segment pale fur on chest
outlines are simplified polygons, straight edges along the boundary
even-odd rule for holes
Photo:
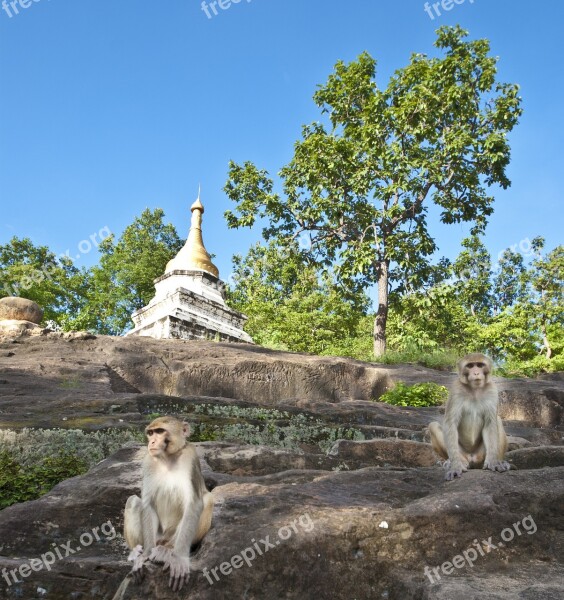
[[[143,504],[149,504],[154,508],[159,518],[159,530],[162,532],[177,525],[182,518],[185,512],[193,503],[193,487],[188,473],[180,472],[176,467],[168,468],[164,462],[158,461],[157,466],[153,465],[153,471],[147,470],[147,477],[143,491]]]
[[[474,448],[482,442],[482,434],[485,423],[484,415],[486,411],[484,409],[491,401],[491,394],[483,394],[478,391],[473,398],[464,401],[461,409],[459,426],[458,427],[459,433],[463,433],[463,437],[460,438],[460,442],[465,446]],[[497,404],[497,397],[495,401]]]

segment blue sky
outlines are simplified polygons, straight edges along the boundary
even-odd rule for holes
[[[512,162],[508,172],[513,184],[509,190],[496,192],[495,208],[485,240],[492,255],[512,245],[526,249],[526,240],[543,234],[550,249],[562,242],[562,194],[558,182],[563,172],[563,122],[562,31],[564,4],[558,0],[535,3],[522,0],[465,0],[431,19],[420,0],[242,0],[224,9],[202,11],[201,0],[20,0],[17,15],[9,0],[0,14],[0,244],[17,235],[48,246],[56,253],[80,254],[79,243],[106,227],[118,234],[145,208],[161,207],[183,237],[187,232],[190,206],[201,182],[204,207],[204,240],[225,280],[229,277],[233,252],[244,253],[260,236],[260,229],[228,230],[222,213],[232,205],[223,192],[229,160],[251,160],[274,175],[289,161],[302,125],[320,118],[312,98],[317,85],[325,82],[337,60],[352,61],[365,49],[378,61],[378,81],[383,88],[394,70],[406,65],[412,52],[431,52],[437,26],[460,23],[475,38],[490,38],[493,54],[500,57],[498,79],[520,84],[525,114],[511,136]],[[467,225],[432,226],[442,254],[454,258],[469,230]],[[94,250],[77,260],[78,267],[98,261]]]

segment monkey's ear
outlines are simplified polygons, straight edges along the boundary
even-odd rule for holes
[[[182,432],[184,437],[187,438],[189,437],[191,432],[189,423],[185,422],[183,422],[182,425]]]

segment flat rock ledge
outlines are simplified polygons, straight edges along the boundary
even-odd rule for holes
[[[0,335],[0,428],[65,427],[91,430],[142,426],[151,412],[189,412],[200,405],[268,408],[318,419],[329,427],[352,427],[364,433],[365,441],[337,440],[327,453],[307,443],[291,450],[218,441],[197,444],[205,479],[216,500],[211,531],[193,554],[190,582],[180,593],[172,593],[159,566],[153,568],[139,586],[128,579],[127,550],[122,536],[124,504],[130,494],[139,493],[140,471],[136,447],[125,447],[81,476],[63,482],[42,498],[0,510],[0,598],[34,600],[246,599],[327,600],[560,600],[563,596],[564,548],[564,379],[556,377],[528,380],[498,380],[502,415],[510,438],[507,459],[514,468],[505,474],[473,469],[454,482],[443,482],[444,472],[430,448],[425,429],[429,422],[441,417],[441,408],[414,409],[389,406],[375,400],[397,381],[450,383],[454,375],[410,365],[380,365],[339,358],[277,352],[250,345],[95,336],[82,332],[63,334],[42,330],[40,335]]]
[[[124,448],[92,469],[88,474],[63,482],[39,500],[13,506],[0,512],[0,569],[14,570],[46,555],[58,548],[63,558],[54,558],[48,569],[32,570],[10,586],[0,578],[1,598],[94,598],[121,599],[290,599],[436,599],[471,598],[541,600],[561,598],[564,551],[562,525],[564,506],[564,453],[537,447],[536,453],[550,452],[553,466],[536,468],[528,448],[512,451],[512,460],[528,466],[501,474],[474,469],[455,482],[445,483],[440,466],[420,466],[419,453],[397,452],[418,442],[392,441],[374,453],[376,463],[385,458],[388,467],[368,466],[357,469],[310,468],[315,458],[264,448],[206,442],[197,445],[208,488],[214,489],[215,505],[212,528],[192,558],[192,573],[188,586],[177,594],[168,588],[166,575],[156,566],[139,586],[128,579],[127,551],[122,537],[123,507],[128,494],[140,492],[140,465],[135,456],[137,448]],[[350,457],[368,463],[367,443],[340,442],[332,455],[343,463]],[[259,475],[249,472],[254,459]]]

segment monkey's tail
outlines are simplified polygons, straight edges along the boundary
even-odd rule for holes
[[[112,600],[123,600],[126,591],[132,579],[132,578],[131,574],[128,574],[123,580],[115,594]]]

